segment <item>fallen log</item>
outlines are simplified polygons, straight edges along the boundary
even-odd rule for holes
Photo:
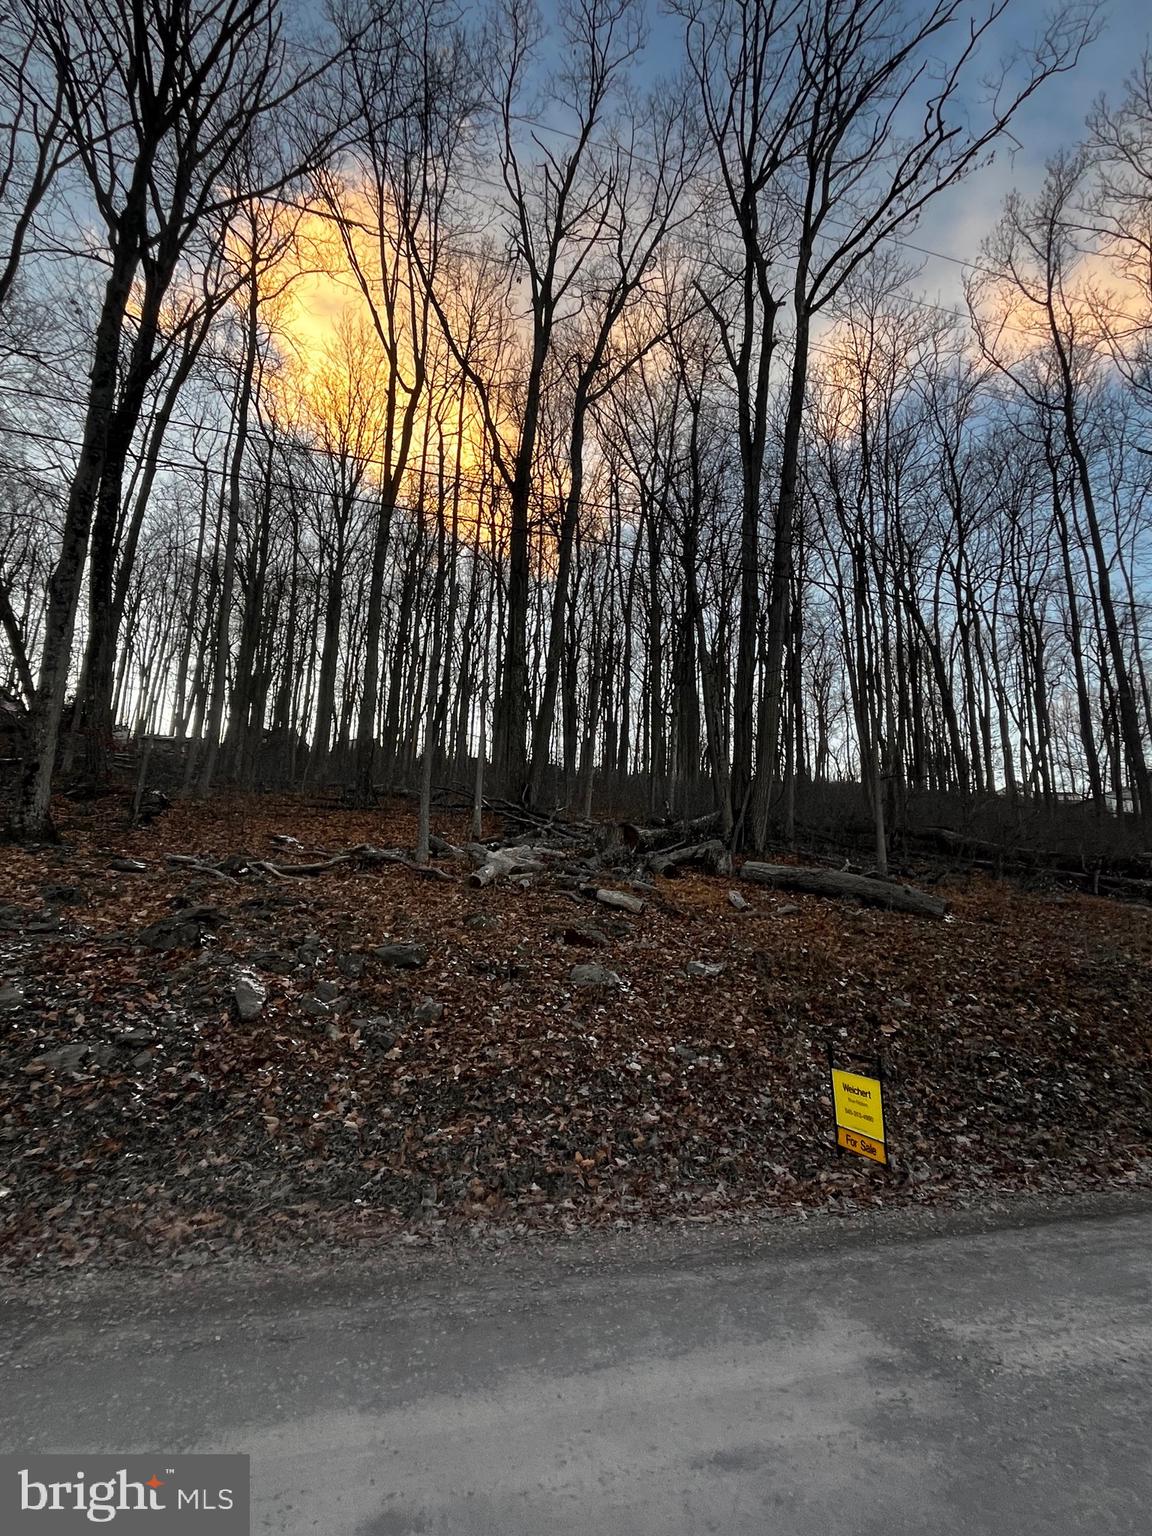
[[[574,820],[567,817],[560,806],[550,812],[543,812],[505,800],[496,799],[484,801],[484,808],[508,822],[522,826],[530,836],[539,837],[543,836],[551,840],[565,840],[582,842],[595,832],[595,824],[585,820]]]
[[[511,849],[498,849],[489,851],[485,862],[474,869],[468,877],[468,884],[474,887],[485,887],[509,876],[544,873],[546,866],[544,860],[534,856],[538,851],[530,848],[519,851]]]
[[[233,884],[239,884],[238,875],[261,874],[280,880],[314,877],[355,862],[365,865],[397,865],[430,880],[453,882],[452,874],[429,865],[421,865],[402,850],[378,849],[367,844],[358,846],[320,861],[297,864],[285,864],[237,855],[212,863],[187,855],[169,854],[166,861],[171,865]]]
[[[1126,876],[1112,875],[1098,875],[1085,878],[1084,888],[1095,894],[1113,895],[1147,901],[1152,901],[1152,880],[1131,878]]]
[[[645,905],[644,900],[629,893],[618,891],[608,888],[583,887],[586,893],[593,894],[596,901],[603,905],[637,915],[643,912]]]
[[[713,875],[730,875],[732,866],[730,852],[719,839],[712,839],[705,842],[666,849],[650,854],[645,862],[650,871],[668,878],[673,878],[682,865],[697,865]]]
[[[168,854],[167,859],[168,864],[175,866],[188,869],[196,873],[235,885],[240,883],[237,879],[225,871],[211,864],[188,855]]]
[[[353,854],[339,854],[327,860],[312,863],[292,865],[276,864],[270,861],[261,861],[261,867],[280,877],[310,877],[325,873],[341,865],[348,863]]]
[[[631,851],[636,852],[684,846],[697,839],[719,831],[721,823],[718,812],[688,821],[668,822],[651,826],[641,826],[626,822],[619,823],[617,828],[621,839]]]
[[[439,858],[448,858],[453,860],[466,862],[468,857],[463,849],[448,842],[434,833],[429,840],[429,848],[432,855]]]
[[[988,842],[968,838],[946,828],[933,827],[914,835],[913,841],[928,843],[963,862],[969,868],[986,870],[996,876],[1025,874],[1067,884],[1071,882],[1093,894],[1115,894],[1146,899],[1152,886],[1152,858],[1148,855],[1085,854],[1016,847],[1002,847]]]
[[[742,865],[741,878],[780,889],[831,897],[851,897],[871,905],[933,917],[943,917],[947,910],[947,902],[911,887],[876,878],[820,868],[769,864],[751,861]]]
[[[680,828],[673,826],[641,827],[631,823],[621,822],[618,826],[620,837],[627,848],[633,852],[648,851],[676,841],[681,837]]]
[[[405,860],[402,867],[423,878],[442,883],[456,883],[454,877],[447,871],[438,868],[430,864],[426,865],[419,864],[413,860]]]
[[[403,864],[409,856],[403,848],[379,848],[369,844],[360,844],[349,850],[349,855],[364,864]]]
[[[909,835],[909,840],[971,861],[981,857],[1003,868],[1021,867],[1074,875],[1099,873],[1108,877],[1152,878],[1152,854],[1144,853],[1128,854],[1104,850],[1058,850],[1027,846],[1018,843],[1000,844],[962,834],[946,827],[933,826]]]

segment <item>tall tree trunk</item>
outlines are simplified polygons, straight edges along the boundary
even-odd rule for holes
[[[10,825],[13,835],[25,841],[54,836],[50,813],[51,790],[69,671],[75,621],[91,525],[105,462],[108,434],[114,406],[123,325],[138,257],[137,246],[126,235],[116,250],[104,292],[95,338],[84,432],[78,463],[69,491],[60,550],[50,581],[36,695],[30,715],[29,750],[25,759]]]

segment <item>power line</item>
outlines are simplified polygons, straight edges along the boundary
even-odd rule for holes
[[[13,435],[58,446],[75,446],[69,440],[56,435],[8,425],[4,429]],[[579,543],[596,548],[614,550],[619,546],[642,548],[639,540],[618,540],[580,533]],[[161,457],[156,462],[164,467],[204,475],[208,465],[197,461],[192,463]],[[367,506],[378,511],[381,497],[357,492],[341,497],[348,505]],[[971,605],[963,605],[933,593],[928,606],[958,613],[971,610]],[[582,507],[608,513],[623,513],[626,509],[620,502],[594,502],[581,500]],[[295,494],[307,488],[296,483],[262,476],[262,483]],[[1057,629],[1067,637],[1068,620],[1040,615],[1038,621],[1053,629]],[[492,488],[492,482],[486,478],[460,475],[460,481],[485,490]],[[1152,603],[1133,602],[1126,606],[1143,612],[1152,610]],[[30,466],[32,472],[52,473],[52,466]],[[1087,605],[1091,602],[1090,594],[1076,593],[1077,600]],[[763,576],[768,572],[765,565],[759,573]],[[462,547],[469,548],[467,541],[461,540]],[[428,479],[434,482],[437,477],[429,474]],[[822,589],[821,583],[812,584]]]
[[[0,393],[40,401],[50,401],[81,413],[86,410],[86,402],[81,399],[38,389],[2,383]],[[169,423],[181,427],[196,434],[207,433],[230,439],[234,428],[220,423],[178,415],[174,411],[168,418]],[[378,469],[390,475],[394,472],[394,465],[371,456],[350,453],[345,456],[350,461],[363,466]],[[844,361],[845,353],[817,341],[808,343],[808,354],[838,362]],[[293,450],[328,458],[331,454],[322,444],[310,442],[304,437],[292,439]],[[910,300],[915,303],[923,303],[924,307],[937,309],[954,319],[962,318],[959,314],[924,301]],[[168,467],[189,468],[185,465]]]
[[[343,223],[375,235],[370,227],[328,209],[282,197],[272,199],[284,207],[339,225]],[[884,241],[976,271],[995,277],[1003,276],[971,260],[951,256],[909,243],[892,234],[884,237]],[[966,312],[904,290],[899,297],[917,307],[939,313],[954,322],[966,323],[972,318]],[[481,264],[503,267],[508,265],[507,259],[494,253],[456,244],[451,253]],[[718,254],[714,246],[701,237],[687,235],[682,228],[677,228],[674,238],[679,244],[704,256],[714,257]],[[501,184],[483,177],[473,176],[472,182],[506,196],[509,190]],[[1019,325],[1004,323],[999,329],[1030,338],[1036,334]],[[845,221],[838,221],[829,216],[828,221],[847,229],[853,227]]]

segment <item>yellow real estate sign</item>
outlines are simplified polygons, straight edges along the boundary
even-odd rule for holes
[[[833,1096],[838,1142],[842,1147],[879,1163],[887,1163],[881,1079],[834,1068],[832,1072]]]

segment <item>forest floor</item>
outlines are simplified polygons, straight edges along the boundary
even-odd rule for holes
[[[442,860],[443,880],[400,865],[343,864],[308,879],[241,871],[230,881],[168,864],[168,854],[284,859],[277,836],[298,839],[292,860],[317,860],[357,844],[414,845],[414,806],[359,813],[288,797],[231,797],[176,804],[149,827],[129,829],[122,801],[60,805],[60,846],[0,849],[0,1263],[37,1268],[122,1262],[202,1265],[234,1253],[261,1257],[392,1239],[411,1245],[663,1220],[756,1219],[775,1211],[853,1211],[886,1203],[966,1203],[1014,1189],[1047,1194],[1152,1182],[1152,908],[959,876],[937,888],[952,908],[941,922],[697,874],[655,882],[639,915],[607,910],[545,878],[472,889],[461,865]],[[884,1056],[891,1170],[835,1152],[827,1045]],[[426,963],[400,970],[373,952],[389,943],[421,946]],[[598,986],[574,985],[572,966],[591,961],[613,973]],[[466,818],[441,812],[434,828],[451,841],[467,840]],[[234,989],[245,974],[253,1017],[241,1018]]]

